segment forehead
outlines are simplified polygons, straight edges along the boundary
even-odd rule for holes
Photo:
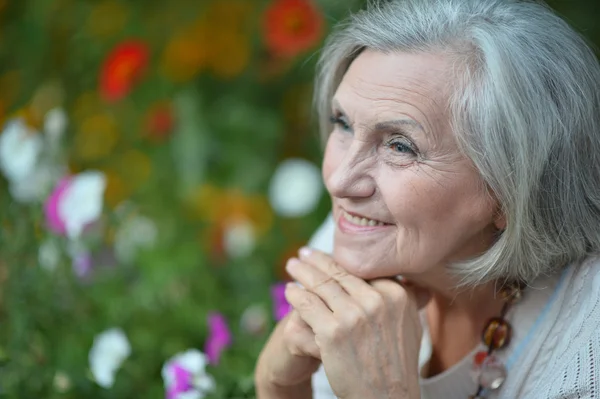
[[[384,112],[396,110],[400,112],[412,110],[412,112],[426,115],[414,115],[415,120],[423,116],[431,118],[445,113],[447,108],[450,76],[450,64],[448,58],[440,54],[431,53],[402,53],[398,52],[385,54],[371,50],[366,50],[359,55],[350,66],[337,90],[334,102],[338,102],[343,107],[351,107],[355,104],[360,105],[360,109],[366,112],[373,110],[379,112]]]

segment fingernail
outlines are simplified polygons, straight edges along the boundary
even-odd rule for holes
[[[294,258],[290,258],[287,262],[286,265],[286,270],[291,273],[295,270],[296,265],[299,263],[298,259]]]
[[[286,284],[285,289],[286,290],[298,288],[296,283],[292,282],[290,282]]]
[[[302,247],[299,251],[300,256],[303,257],[307,257],[311,255],[312,251],[309,247]]]

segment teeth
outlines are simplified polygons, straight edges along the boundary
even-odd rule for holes
[[[383,226],[384,224],[385,223],[374,220],[364,218],[356,217],[345,212],[343,212],[343,216],[345,219],[353,224],[361,226],[371,226],[369,227],[378,226]]]

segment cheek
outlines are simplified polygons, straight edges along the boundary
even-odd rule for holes
[[[335,145],[335,140],[336,139],[332,138],[333,134],[331,134],[328,139],[323,160],[322,169],[322,173],[324,181],[327,187],[327,184],[330,177],[334,172],[336,168],[340,163],[343,157],[343,151],[339,145]]]

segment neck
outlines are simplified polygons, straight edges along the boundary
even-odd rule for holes
[[[497,286],[494,282],[461,291],[431,290],[432,297],[426,308],[427,322],[433,350],[428,372],[430,376],[441,373],[454,365],[471,352],[481,341],[482,330],[489,319],[500,314],[504,301],[497,294]]]

